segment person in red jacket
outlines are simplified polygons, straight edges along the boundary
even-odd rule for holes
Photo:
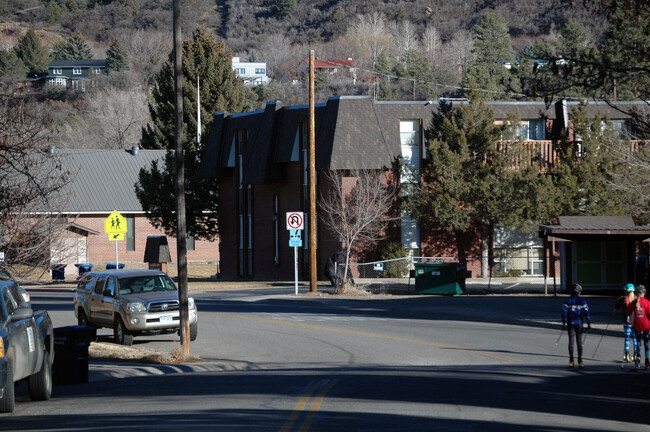
[[[636,369],[639,369],[641,354],[641,341],[643,338],[645,353],[645,368],[650,369],[650,302],[645,297],[646,289],[643,285],[638,285],[635,292],[638,296],[635,300],[631,300],[627,308],[628,314],[633,314],[633,328],[635,332],[636,339],[635,344],[635,361]],[[634,297],[634,293],[630,293],[630,299]]]

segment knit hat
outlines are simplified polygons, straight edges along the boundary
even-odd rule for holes
[[[581,293],[582,290],[582,286],[580,284],[576,283],[572,285],[572,288],[574,293]]]
[[[634,292],[635,290],[635,286],[633,284],[629,283],[625,285],[623,289],[627,292]]]
[[[640,294],[642,294],[646,292],[646,289],[644,285],[638,285],[636,289],[636,291]]]

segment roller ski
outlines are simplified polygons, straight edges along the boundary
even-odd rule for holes
[[[641,358],[640,354],[637,350],[634,355],[635,372],[638,372],[640,368]]]

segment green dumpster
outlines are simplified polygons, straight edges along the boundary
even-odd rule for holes
[[[464,293],[466,272],[465,265],[455,262],[451,263],[447,262],[423,262],[419,263],[415,263],[415,289],[418,294],[435,294],[456,295]]]

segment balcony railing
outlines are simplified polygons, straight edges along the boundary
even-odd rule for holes
[[[537,166],[541,172],[551,172],[556,165],[560,162],[561,156],[558,146],[558,142],[549,140],[538,141],[499,141],[496,143],[497,149],[510,156],[510,164],[513,169],[522,169],[531,166]],[[630,141],[630,152],[635,153],[643,148],[647,141]],[[574,153],[577,157],[581,157],[581,149],[580,142],[574,142]]]

